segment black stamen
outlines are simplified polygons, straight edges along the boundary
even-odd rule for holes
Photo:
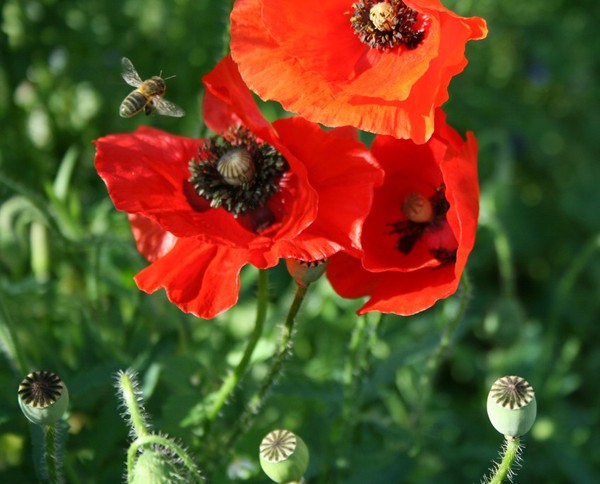
[[[393,228],[388,234],[398,234],[399,236],[395,246],[397,250],[406,255],[410,253],[426,231],[434,231],[442,229],[449,206],[445,196],[445,186],[442,184],[429,199],[432,206],[433,214],[433,219],[429,222],[415,222],[411,220],[402,220],[389,224]],[[431,255],[443,264],[456,261],[456,250],[452,249],[440,248],[430,250]]]
[[[189,164],[191,175],[189,181],[194,188],[196,194],[208,201],[213,208],[222,207],[236,217],[262,208],[271,196],[279,190],[281,178],[289,168],[287,161],[277,150],[267,143],[257,141],[253,134],[244,128],[236,128],[222,136],[215,136],[206,140],[199,149],[198,159],[192,159]],[[251,177],[239,177],[239,183],[233,184],[231,176],[223,175],[218,163],[224,156],[244,150],[244,156],[250,156],[254,171]]]

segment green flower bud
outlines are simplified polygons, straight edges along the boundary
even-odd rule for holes
[[[259,454],[261,467],[267,476],[271,478],[274,482],[281,483],[296,482],[301,480],[308,466],[309,460],[309,452],[307,447],[303,440],[291,432],[286,430],[274,430],[267,435],[260,444],[260,450]]]
[[[176,481],[179,475],[177,468],[173,463],[171,458],[164,452],[150,448],[146,448],[143,452],[137,459],[134,465],[130,482],[133,484],[169,484]]]
[[[526,434],[531,428],[535,420],[537,412],[537,406],[534,392],[532,386],[523,378],[516,376],[506,376],[495,381],[488,395],[487,404],[487,410],[490,421],[497,431],[509,438],[515,438]]]
[[[305,287],[319,279],[325,271],[328,263],[328,260],[305,261],[294,259],[286,259],[286,266],[290,274],[294,279],[298,285]]]
[[[28,374],[20,384],[18,391],[18,402],[26,418],[36,425],[51,425],[58,422],[68,407],[69,400],[69,396],[67,388],[60,378],[54,373],[47,371],[35,371]]]

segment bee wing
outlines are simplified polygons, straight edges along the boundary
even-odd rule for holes
[[[142,82],[140,77],[132,63],[127,57],[123,57],[121,62],[122,66],[122,76],[126,83],[134,87],[138,87]]]
[[[185,114],[184,110],[175,104],[163,98],[159,97],[155,97],[152,101],[153,106],[158,113],[162,115],[177,117],[183,117]]]

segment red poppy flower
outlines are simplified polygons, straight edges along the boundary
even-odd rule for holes
[[[96,168],[108,187],[109,194],[117,208],[128,213],[138,249],[152,263],[134,278],[141,289],[149,293],[165,287],[169,298],[183,310],[205,318],[213,317],[235,304],[239,290],[239,272],[246,263],[261,268],[273,267],[281,257],[314,260],[326,258],[341,250],[359,250],[361,226],[372,202],[373,187],[381,183],[383,174],[366,147],[345,132],[323,131],[319,126],[297,117],[278,120],[271,125],[264,119],[240,77],[235,64],[228,56],[203,80],[207,89],[204,102],[205,123],[218,135],[207,139],[184,138],[144,126],[132,134],[110,135],[97,140]]]
[[[355,298],[369,295],[370,299],[360,308],[359,314],[375,310],[383,312],[410,315],[428,308],[438,300],[454,293],[474,243],[478,216],[479,192],[477,176],[477,145],[473,134],[468,132],[466,142],[451,128],[446,125],[443,112],[436,113],[436,129],[428,142],[421,145],[387,136],[377,136],[370,149],[386,172],[384,185],[376,189],[372,209],[364,223],[362,239],[363,253],[357,257],[343,252],[330,258],[327,274],[333,287],[342,297]]]
[[[448,99],[447,89],[452,77],[462,71],[467,63],[464,52],[466,41],[483,38],[488,34],[484,19],[460,17],[442,6],[439,0],[392,0],[385,2],[366,0],[354,3],[350,0],[310,0],[283,2],[279,0],[236,0],[231,16],[231,51],[246,84],[262,98],[279,101],[287,111],[296,112],[309,120],[331,126],[354,126],[362,130],[425,142],[433,131],[435,109]]]

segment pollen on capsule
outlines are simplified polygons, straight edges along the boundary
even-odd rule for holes
[[[394,7],[389,2],[380,2],[371,7],[369,15],[371,21],[376,29],[383,32],[392,31],[394,27],[395,13]]]
[[[255,173],[255,166],[250,153],[245,148],[235,148],[228,151],[219,158],[216,165],[217,170],[223,178],[226,183],[233,186],[247,185],[253,180]]]

